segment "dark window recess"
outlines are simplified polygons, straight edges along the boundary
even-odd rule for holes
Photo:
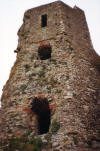
[[[47,15],[45,14],[46,15],[42,15],[41,18],[41,27],[46,27],[47,25]]]
[[[37,115],[38,119],[38,133],[40,134],[44,134],[48,132],[49,131],[50,121],[51,121],[50,110],[48,100],[45,98],[40,98],[42,99],[35,97],[32,102],[32,105],[31,110]]]
[[[44,45],[39,47],[38,50],[38,54],[41,60],[45,60],[51,58],[51,55],[52,49],[49,43],[48,45]]]

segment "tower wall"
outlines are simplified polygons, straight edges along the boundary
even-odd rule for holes
[[[31,103],[35,97],[40,98],[47,98],[50,107],[51,115],[51,122],[49,130],[51,137],[52,148],[49,146],[47,150],[51,149],[66,150],[81,150],[84,148],[88,149],[87,144],[88,141],[95,141],[100,139],[98,134],[99,128],[99,112],[100,84],[100,73],[96,66],[95,58],[98,58],[92,47],[87,26],[83,11],[77,8],[73,8],[73,9],[61,2],[54,2],[54,3],[38,7],[27,11],[24,16],[24,21],[18,33],[19,38],[18,42],[17,53],[17,58],[15,63],[11,71],[9,79],[3,89],[1,114],[2,118],[0,132],[2,134],[0,137],[2,138],[7,137],[13,135],[20,136],[27,132],[31,129],[33,134],[38,137],[38,124],[37,117],[31,110]],[[51,58],[45,60],[41,60],[38,53],[38,48],[44,45],[46,46],[50,45],[52,49]],[[47,14],[47,27],[41,27],[41,15],[45,15],[43,14]],[[54,134],[52,130],[54,120],[60,125],[59,130]],[[77,143],[74,143],[76,139]]]

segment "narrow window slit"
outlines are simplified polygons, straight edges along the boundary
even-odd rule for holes
[[[41,17],[41,27],[46,27],[47,25],[47,14],[43,15]]]
[[[31,110],[37,115],[38,125],[38,133],[40,134],[44,134],[48,132],[49,130],[51,118],[50,114],[50,110],[48,100],[45,98],[39,98],[35,97],[32,102],[32,105]]]

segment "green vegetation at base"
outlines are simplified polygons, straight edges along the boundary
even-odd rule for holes
[[[46,142],[43,142],[40,136],[35,136],[32,134],[32,130],[29,130],[28,132],[23,135],[19,138],[15,136],[13,136],[8,139],[3,140],[2,143],[0,140],[0,148],[4,150],[2,151],[42,151],[43,148],[51,148],[52,146],[52,144],[51,139],[52,135],[51,133],[47,133],[45,136],[45,138]]]
[[[52,146],[52,142],[51,140],[52,134],[56,134],[58,131],[60,127],[60,123],[56,121],[58,120],[54,119],[51,126],[51,132],[50,132],[45,135],[45,140],[48,142],[42,142],[42,139],[38,136],[36,136],[32,135],[31,137],[32,131],[32,130],[29,131],[19,138],[20,137],[13,136],[8,139],[4,140],[5,141],[0,142],[0,148],[4,150],[2,151],[16,151],[14,150],[18,151],[16,150],[21,151],[42,151],[43,148],[51,148]]]
[[[0,148],[4,149],[2,150],[5,151],[12,151],[16,150],[21,151],[41,151],[43,146],[43,142],[42,142],[41,138],[35,138],[33,137],[30,139],[29,140],[27,136],[23,136],[20,138],[14,137],[14,136],[10,138],[9,139],[4,141],[5,142],[0,143]]]

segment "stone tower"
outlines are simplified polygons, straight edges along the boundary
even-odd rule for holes
[[[0,135],[1,140],[13,136],[20,137],[31,130],[30,135],[41,138],[44,143],[47,137],[51,145],[46,146],[46,149],[42,147],[42,151],[70,151],[90,151],[94,150],[95,151],[100,149],[100,122],[99,118],[100,96],[100,58],[93,49],[84,13],[82,10],[77,7],[72,8],[60,1],[57,1],[52,3],[31,9],[25,12],[23,23],[18,32],[19,39],[18,40],[18,46],[15,51],[17,54],[17,58],[14,65],[11,70],[10,76],[3,89],[2,102],[2,106],[0,110]]]

